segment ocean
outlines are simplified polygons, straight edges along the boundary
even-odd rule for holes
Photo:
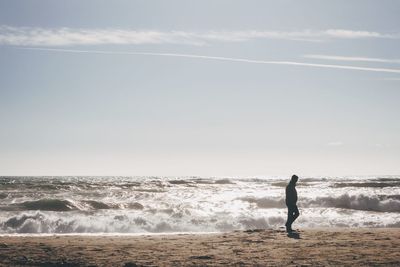
[[[147,233],[220,232],[251,229],[270,228],[276,229],[284,226],[287,212],[284,199],[285,187],[291,177],[233,178],[178,177],[0,177],[0,234],[143,234]],[[300,177],[297,187],[300,216],[293,225],[294,229],[305,227],[400,227],[400,176],[363,177]]]

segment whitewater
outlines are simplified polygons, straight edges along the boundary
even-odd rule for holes
[[[131,234],[197,232],[221,232],[237,230],[284,227],[287,212],[284,200],[285,186],[291,177],[225,178],[184,177],[0,177],[0,234]],[[300,211],[300,216],[293,226],[295,228],[308,227],[400,227],[400,176],[359,177],[300,177],[297,187],[299,197],[298,204]]]

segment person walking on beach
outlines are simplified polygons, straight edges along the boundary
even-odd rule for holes
[[[286,226],[286,230],[288,233],[293,231],[292,228],[292,223],[296,220],[299,215],[299,211],[297,205],[297,197],[296,184],[298,180],[298,176],[294,175],[293,175],[289,183],[286,188],[286,203],[288,210],[288,214],[287,221],[285,225]]]

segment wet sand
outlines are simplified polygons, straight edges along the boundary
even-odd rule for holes
[[[304,229],[289,237],[283,230],[263,230],[243,231],[215,234],[187,234],[165,235],[127,236],[0,236],[0,266],[7,266],[322,266],[400,266],[400,229],[351,229],[333,228],[331,229]]]

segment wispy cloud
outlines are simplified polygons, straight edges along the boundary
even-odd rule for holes
[[[357,31],[341,29],[331,29],[324,31],[323,34],[333,38],[345,38],[349,39],[368,38],[396,38],[399,36],[397,35],[389,34],[385,34],[377,32],[369,31]]]
[[[234,62],[239,62],[259,64],[286,65],[307,67],[324,68],[335,69],[354,70],[361,71],[378,72],[382,72],[395,73],[400,74],[400,69],[381,68],[363,67],[356,66],[320,64],[303,62],[287,61],[273,61],[257,60],[241,58],[226,57],[216,56],[210,56],[191,54],[169,53],[140,52],[124,52],[110,51],[88,50],[69,49],[47,48],[28,47],[26,48],[22,48],[20,49],[37,50],[53,52],[76,53],[108,54],[115,55],[136,55],[151,56],[174,57],[189,58],[209,60],[229,61]]]
[[[0,44],[4,45],[27,46],[62,46],[85,45],[99,45],[110,44],[114,45],[157,44],[179,44],[202,45],[214,42],[243,42],[252,40],[273,39],[293,40],[302,41],[324,41],[332,39],[356,39],[379,38],[399,38],[399,34],[390,34],[368,31],[357,31],[342,29],[314,30],[292,31],[261,31],[257,30],[237,31],[212,31],[200,32],[178,31],[164,31],[142,30],[120,29],[111,28],[101,29],[50,28],[30,27],[18,27],[2,25],[0,28]]]
[[[400,78],[383,78],[380,80],[387,81],[392,81],[396,82],[400,81]]]
[[[341,61],[361,62],[367,62],[386,63],[391,63],[400,64],[400,59],[392,59],[380,58],[360,57],[338,56],[336,55],[318,55],[312,54],[310,55],[306,55],[302,56],[305,58],[318,59],[326,60]]]

